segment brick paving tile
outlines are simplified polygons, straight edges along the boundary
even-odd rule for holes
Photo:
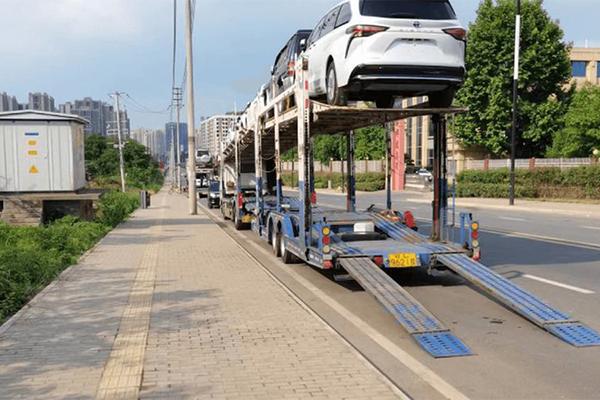
[[[386,381],[335,334],[266,274],[260,266],[204,214],[187,216],[187,199],[162,192],[153,198],[158,207],[137,211],[133,218],[113,231],[96,248],[27,306],[13,323],[0,331],[0,399],[91,399],[95,398],[152,399],[192,398],[197,399],[392,399],[397,397]]]
[[[381,399],[398,398],[375,371],[370,368],[334,333],[313,315],[300,306],[292,297],[266,274],[259,265],[205,215],[190,217],[185,215],[185,198],[170,202],[165,218],[170,230],[163,233],[163,244],[159,256],[148,343],[145,355],[145,371],[152,371],[151,376],[145,372],[140,398],[172,397],[190,397],[204,399],[267,399],[304,399],[318,396],[331,399],[348,398],[364,398],[371,389]],[[196,371],[202,378],[188,380],[190,371]],[[152,385],[145,385],[146,379],[152,379]]]

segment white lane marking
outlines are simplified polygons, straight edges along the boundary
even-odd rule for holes
[[[595,292],[590,290],[585,289],[570,285],[551,280],[528,274],[524,274],[523,277],[540,282],[555,286],[573,291],[584,294],[595,294]]]
[[[510,217],[506,217],[500,216],[499,219],[511,221],[526,222],[527,220],[522,218]]]
[[[581,228],[592,230],[600,230],[600,227],[594,226],[581,226]]]

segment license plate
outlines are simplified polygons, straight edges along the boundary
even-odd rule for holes
[[[389,264],[390,268],[407,268],[416,267],[420,265],[417,254],[413,253],[400,253],[396,254],[389,254]]]
[[[251,223],[253,221],[254,217],[251,215],[245,215],[243,216],[242,217],[242,223]]]

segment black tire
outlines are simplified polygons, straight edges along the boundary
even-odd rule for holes
[[[384,95],[377,97],[375,100],[376,107],[379,109],[390,109],[394,107],[395,101],[395,97],[390,95]]]
[[[326,81],[327,93],[326,92],[327,103],[331,105],[341,106],[345,106],[347,102],[345,95],[342,89],[339,88],[337,78],[337,73],[335,68],[335,64],[331,61],[327,69]]]
[[[280,233],[280,248],[281,258],[284,264],[290,264],[297,263],[298,259],[295,255],[290,252],[285,245],[285,242],[283,238]]]
[[[244,226],[244,225],[239,219],[238,214],[235,210],[234,213],[234,226],[237,231],[243,230]]]
[[[433,93],[429,95],[429,105],[433,108],[447,108],[451,107],[455,97],[456,89],[454,88],[449,88],[442,91]]]
[[[277,257],[281,257],[281,233],[277,232],[275,228],[273,228],[271,234],[271,238],[273,254]]]

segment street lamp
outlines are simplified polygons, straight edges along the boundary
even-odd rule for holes
[[[521,19],[521,0],[516,0],[516,12],[515,35],[514,58],[514,68],[513,91],[513,115],[512,124],[511,147],[511,160],[510,183],[510,198],[509,203],[512,207],[515,203],[515,182],[516,146],[517,112],[518,91],[519,71],[520,49]]]

